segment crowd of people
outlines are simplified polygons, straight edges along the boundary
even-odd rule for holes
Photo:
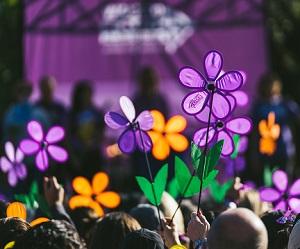
[[[183,202],[182,207],[173,220],[171,219],[172,209],[178,204],[165,192],[160,207],[160,217],[156,208],[146,203],[142,196],[129,195],[123,199],[123,203],[119,210],[105,214],[103,217],[98,217],[92,208],[82,207],[71,210],[66,210],[64,204],[64,190],[55,177],[46,177],[44,181],[44,195],[50,210],[52,219],[33,226],[20,218],[12,217],[6,218],[6,210],[8,203],[1,202],[0,209],[0,248],[29,249],[78,249],[82,248],[99,249],[103,248],[118,249],[187,249],[192,248],[201,249],[298,249],[300,245],[300,238],[299,234],[300,224],[297,217],[279,222],[285,215],[283,211],[273,211],[269,210],[258,215],[256,213],[264,210],[255,208],[260,204],[258,199],[251,198],[245,205],[245,196],[249,194],[237,178],[234,185],[227,197],[231,202],[218,207],[218,211],[213,211],[203,208],[196,214],[197,206],[187,200]]]
[[[224,202],[216,203],[210,198],[203,199],[200,212],[196,213],[197,207],[192,200],[184,200],[173,220],[171,218],[178,204],[168,193],[164,192],[159,213],[156,208],[149,204],[141,193],[130,187],[131,191],[120,189],[122,200],[121,205],[110,213],[107,208],[105,216],[100,217],[89,207],[70,209],[67,204],[69,197],[68,193],[71,179],[79,175],[91,179],[96,172],[100,171],[105,159],[101,148],[105,129],[102,111],[93,104],[92,97],[93,91],[91,82],[83,80],[76,83],[73,92],[70,110],[54,99],[56,81],[54,77],[46,76],[41,79],[39,84],[40,96],[39,100],[33,103],[30,100],[32,88],[29,82],[21,82],[15,86],[15,101],[4,115],[2,127],[2,140],[17,144],[27,135],[26,124],[32,120],[37,120],[46,128],[59,124],[66,129],[65,145],[70,155],[66,167],[53,165],[44,173],[29,169],[29,176],[25,183],[20,183],[12,190],[3,179],[1,190],[11,195],[25,190],[33,179],[38,180],[48,207],[50,220],[33,226],[18,217],[7,217],[6,211],[9,201],[0,201],[0,248],[29,249],[81,248],[102,249],[161,249],[165,248],[178,249],[280,249],[300,249],[300,243],[298,215],[292,218],[286,216],[285,212],[278,210],[272,210],[272,206],[260,200],[258,191],[246,188],[237,176],[232,187],[228,192]],[[283,99],[281,93],[281,84],[278,78],[269,75],[263,77],[260,86],[261,98],[254,106],[252,115],[255,125],[271,111],[275,111],[284,133],[279,142],[280,151],[273,157],[287,169],[290,157],[296,153],[291,135],[291,124],[300,117],[299,108],[293,102]],[[158,78],[152,68],[144,68],[138,76],[139,90],[133,101],[139,103],[137,112],[147,109],[159,109],[167,116],[169,112],[165,98],[158,94],[157,87]],[[136,174],[135,166],[143,159],[135,154],[132,167]],[[37,216],[44,211],[37,208],[31,216]],[[257,157],[256,162],[262,161]]]

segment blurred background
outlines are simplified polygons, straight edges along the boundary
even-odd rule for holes
[[[224,58],[223,71],[240,70],[245,74],[246,83],[241,90],[247,94],[249,101],[238,107],[237,113],[255,115],[255,105],[261,93],[258,86],[262,75],[271,72],[277,75],[275,79],[281,79],[283,96],[292,101],[296,111],[291,123],[294,138],[299,137],[298,107],[296,103],[300,104],[300,0],[173,0],[157,1],[143,0],[139,1],[79,0],[0,0],[0,113],[2,126],[1,141],[12,140],[18,142],[20,134],[10,130],[9,110],[19,101],[25,99],[47,111],[35,114],[46,127],[59,123],[66,126],[69,133],[68,143],[71,153],[70,168],[53,167],[53,173],[59,176],[85,174],[89,177],[103,166],[118,165],[120,161],[113,161],[118,153],[116,147],[109,147],[117,137],[104,129],[103,112],[110,110],[117,110],[119,96],[126,95],[133,97],[138,112],[145,107],[159,109],[167,118],[174,114],[183,114],[181,107],[181,100],[188,91],[178,83],[178,70],[185,65],[193,66],[203,73],[203,57],[210,50],[215,49],[221,52]],[[298,150],[299,141],[294,139],[292,173],[297,175],[297,167],[300,163]],[[189,124],[185,135],[190,138],[198,124],[191,117],[187,117]],[[150,102],[144,101],[143,94],[150,93],[154,96]],[[26,118],[13,121],[18,124],[25,123]],[[115,182],[121,183],[118,174],[114,174]],[[85,120],[92,120],[93,127]],[[113,167],[108,167],[108,171],[115,171]],[[290,164],[283,158],[283,164]],[[82,112],[88,107],[88,111]]]

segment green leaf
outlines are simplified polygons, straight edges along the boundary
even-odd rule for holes
[[[27,208],[31,209],[35,209],[39,208],[39,202],[38,204],[37,198],[39,195],[38,185],[36,181],[34,181],[31,185],[29,191],[30,192],[26,195],[27,194],[18,194],[13,197],[18,201],[22,202],[23,203],[27,206]]]
[[[214,170],[210,172],[208,176],[204,179],[203,184],[203,189],[207,188],[216,177],[218,175],[219,171],[218,170]]]
[[[265,165],[263,172],[263,174],[264,186],[269,187],[271,187],[273,184],[272,176],[274,172],[275,171],[279,168],[278,167],[274,167],[272,170],[271,167],[269,165]]]
[[[168,190],[168,192],[175,200],[179,195],[180,194],[176,178],[173,178],[169,183],[167,188]]]
[[[212,181],[210,185],[210,191],[211,195],[216,202],[219,203],[223,203],[225,198],[228,191],[232,186],[234,182],[234,180],[233,179],[229,180],[223,184],[219,184],[217,180],[216,179]]]
[[[224,142],[224,140],[220,140],[212,147],[208,153],[207,158],[207,165],[204,177],[205,179],[209,173],[214,169],[218,162],[221,155],[222,150]]]
[[[175,176],[179,190],[179,191],[183,197],[190,197],[198,193],[200,188],[200,181],[197,176],[192,176],[187,166],[179,157],[175,156]],[[188,188],[187,187],[188,182],[190,181],[191,177],[192,177],[191,183],[190,184]],[[185,189],[187,191],[184,193]]]
[[[235,148],[233,153],[231,154],[231,158],[234,159],[238,156],[238,152],[239,146],[240,136],[236,134],[233,136],[234,145],[234,149]]]
[[[148,200],[151,204],[155,205],[159,205],[161,202],[162,195],[166,187],[168,172],[168,166],[166,163],[159,171],[156,176],[153,183],[153,189],[151,182],[147,179],[145,177],[137,176],[136,177],[138,184]],[[155,196],[154,197],[153,190],[154,189]],[[156,204],[155,198],[156,197],[157,202]]]
[[[47,202],[43,196],[39,195],[37,195],[36,198],[36,200],[39,206],[40,210],[50,218],[52,218],[51,212]]]
[[[200,156],[201,158],[202,153],[201,149],[194,143],[192,141],[191,146],[191,155],[193,167],[197,169],[199,164]]]

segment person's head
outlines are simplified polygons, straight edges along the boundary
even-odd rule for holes
[[[288,249],[299,249],[300,247],[300,235],[299,237],[300,231],[300,222],[298,221],[294,226],[289,237],[288,245]]]
[[[51,221],[39,224],[30,229],[19,238],[16,242],[14,249],[63,249],[61,248],[68,249],[86,249],[86,247],[76,230],[72,225],[65,221],[59,220],[51,220]]]
[[[92,231],[98,220],[98,216],[93,209],[86,207],[81,207],[71,210],[69,213],[78,231],[80,236],[87,242],[89,241],[91,237]]]
[[[139,204],[138,206],[132,209],[131,208],[130,215],[136,219],[143,228],[146,228],[150,230],[158,230],[159,228],[159,218],[158,213],[156,207],[153,206],[149,204]],[[164,217],[162,213],[160,213],[161,218],[163,218]]]
[[[209,249],[267,249],[267,245],[268,241],[266,228],[260,219],[251,211],[245,208],[237,208],[228,210],[219,215],[214,221],[208,234],[208,245]]]
[[[282,88],[282,84],[280,79],[277,75],[273,74],[264,74],[260,79],[258,86],[258,90],[260,95],[262,99],[270,99],[274,97],[278,97],[281,96]]]
[[[150,96],[154,94],[155,93],[159,80],[158,82],[158,77],[156,72],[153,67],[147,66],[142,68],[141,68],[139,72],[138,73],[137,80],[140,92],[147,96],[150,95]]]
[[[25,221],[19,218],[14,218],[10,217],[12,218],[6,218],[0,219],[0,248],[4,248],[7,243],[11,242],[16,240],[26,232],[30,227],[30,225]]]
[[[293,226],[293,224],[289,222],[287,222],[283,224],[277,222],[277,220],[283,216],[285,214],[281,211],[272,211],[266,213],[262,215],[261,219],[266,227],[268,234],[268,242],[269,240],[268,247],[270,249],[286,249],[288,245],[289,236]]]
[[[147,229],[142,229],[131,232],[127,235],[121,248],[124,249],[164,249],[164,244],[162,239],[159,234],[156,233]]]
[[[53,100],[53,96],[56,85],[56,79],[52,76],[45,76],[40,79],[39,86],[41,97],[42,100],[45,101],[49,102]]]
[[[114,212],[106,215],[99,221],[97,222],[92,238],[90,245],[90,249],[108,249],[106,248],[114,249],[119,249],[121,244],[123,241],[126,235],[132,231],[139,230],[141,227],[139,223],[135,219],[129,215],[123,212]]]
[[[85,108],[91,105],[92,101],[92,91],[91,82],[87,80],[79,80],[75,85],[72,96],[72,107],[73,111],[80,111]]]
[[[32,83],[28,81],[24,80],[19,82],[15,85],[14,92],[14,96],[15,100],[19,102],[23,101],[27,101],[31,95],[32,91]]]

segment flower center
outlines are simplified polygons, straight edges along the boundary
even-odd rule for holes
[[[211,91],[209,92],[214,92],[216,88],[214,83],[210,82],[207,84],[207,90]]]
[[[130,125],[133,131],[134,129],[134,131],[138,130],[139,126],[138,122],[133,122],[131,123],[130,124]]]
[[[216,128],[220,130],[224,127],[224,123],[221,121],[217,121],[216,126]]]
[[[49,144],[45,141],[42,141],[41,143],[41,147],[42,149],[46,149],[48,145]]]

